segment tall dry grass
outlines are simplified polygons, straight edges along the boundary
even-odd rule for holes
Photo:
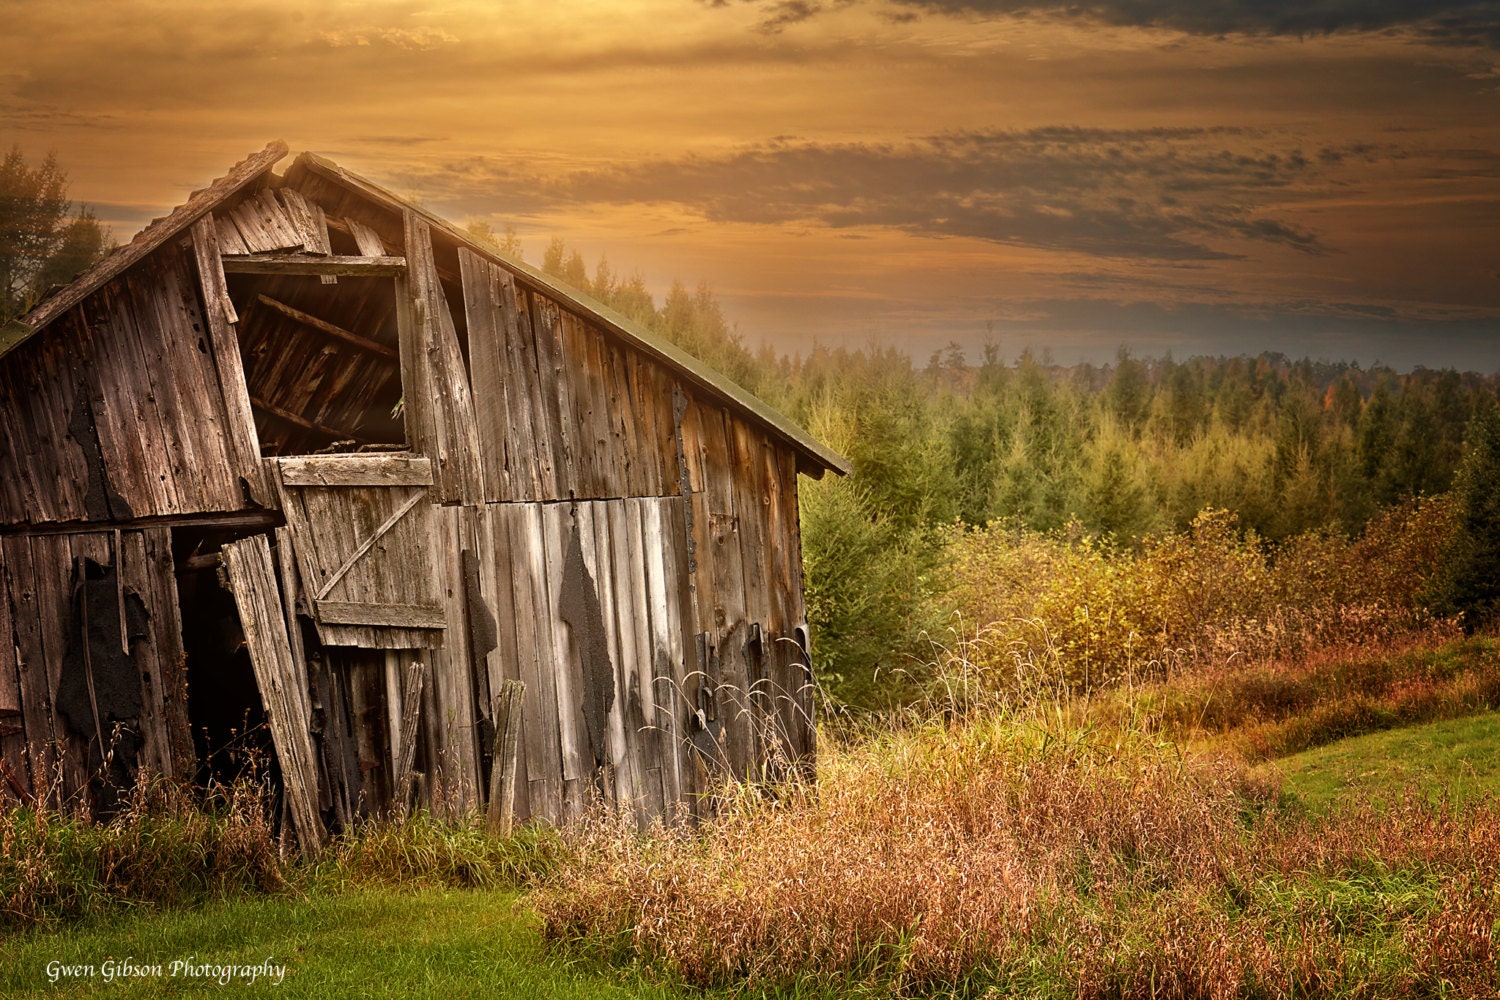
[[[374,819],[334,837],[316,857],[303,857],[290,850],[276,820],[278,803],[263,773],[251,767],[238,781],[201,790],[146,775],[121,797],[120,807],[99,823],[85,814],[29,805],[0,808],[0,935],[29,927],[54,925],[124,909],[197,905],[210,899],[258,894],[334,892],[375,886],[403,888],[433,886],[497,889],[521,888],[541,879],[567,858],[567,847],[554,830],[526,826],[505,839],[487,834],[480,815],[436,817],[422,810],[400,819]]]
[[[1384,641],[1334,646],[1295,657],[1259,662],[1217,664],[1164,681],[1120,687],[1067,705],[1069,718],[1123,728],[1137,728],[1187,742],[1206,742],[1250,760],[1263,760],[1294,753],[1367,732],[1475,714],[1500,708],[1500,643],[1489,637],[1452,638],[1434,643],[1431,633],[1416,633]]]
[[[533,897],[551,936],[614,959],[647,961],[694,985],[730,984],[772,991],[794,984],[899,996],[947,992],[1082,997],[1215,997],[1494,995],[1500,983],[1493,946],[1500,865],[1500,812],[1491,802],[1457,811],[1412,798],[1393,811],[1355,810],[1325,821],[1279,815],[1276,781],[1227,757],[1189,753],[1144,736],[989,715],[960,724],[916,727],[825,752],[817,785],[770,795],[744,789],[725,800],[714,822],[698,831],[660,829],[642,838],[605,819],[575,833],[577,858]]]
[[[243,780],[200,795],[162,780],[142,779],[122,800],[121,805],[107,821],[95,824],[89,817],[62,813],[48,807],[18,806],[0,811],[0,929],[51,924],[129,906],[189,904],[216,897],[287,889],[287,868],[274,833],[267,786],[250,775]]]

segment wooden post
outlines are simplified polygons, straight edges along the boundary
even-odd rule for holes
[[[425,680],[427,666],[426,657],[409,651],[404,654],[408,659],[403,682],[403,698],[395,794],[397,815],[404,817],[408,814],[411,802],[418,721],[420,717],[421,695]]]
[[[525,689],[525,682],[511,679],[505,681],[495,703],[496,734],[486,822],[488,833],[500,836],[509,836],[513,822],[521,712]]]
[[[224,562],[282,771],[286,796],[301,849],[308,854],[320,849],[325,832],[317,809],[317,770],[306,711],[309,700],[304,689],[306,678],[305,666],[294,660],[268,541],[263,534],[223,545]]]

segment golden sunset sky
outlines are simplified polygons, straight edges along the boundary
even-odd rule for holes
[[[1011,359],[1026,345],[1062,360],[1108,360],[1121,345],[1147,355],[1282,351],[1300,357],[1500,370],[1500,3],[1489,0],[1114,0],[1077,6],[1054,0],[691,0],[414,3],[3,0],[0,39],[0,142],[37,161],[51,149],[69,172],[73,198],[92,204],[122,240],[272,138],[324,154],[456,221],[515,226],[533,263],[554,236],[663,292],[673,280],[710,282],[750,345],[894,344],[919,358],[954,340],[974,355],[988,337]]]

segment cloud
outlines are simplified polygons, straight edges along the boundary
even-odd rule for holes
[[[758,30],[773,34],[779,32],[788,25],[807,20],[823,10],[821,4],[804,0],[776,0],[767,17],[760,22]]]
[[[1063,354],[1101,360],[1116,346],[1124,345],[1154,353],[1170,350],[1180,354],[1232,354],[1282,351],[1290,356],[1357,361],[1365,365],[1381,362],[1405,369],[1419,365],[1500,371],[1500,343],[1493,335],[1493,319],[1450,312],[1413,315],[1370,304],[1288,300],[1233,303],[1192,303],[1082,297],[1066,299],[1041,299],[1004,305],[1017,312],[1024,305],[1027,315],[997,322],[997,333],[1015,349],[1024,344],[1064,347]]]
[[[425,26],[415,29],[369,27],[320,32],[319,37],[329,48],[367,47],[378,41],[396,48],[418,51],[427,51],[459,42],[457,37],[439,28]]]
[[[1297,36],[1410,29],[1420,36],[1443,43],[1500,47],[1500,2],[1493,0],[1215,0],[1097,0],[1079,3],[1074,0],[889,0],[893,16],[903,21],[916,11],[979,18],[1051,16],[1122,26],[1171,29],[1201,36],[1246,35]],[[784,10],[789,7],[810,8],[796,20],[804,20],[818,12],[819,4],[784,0],[748,0],[771,8],[762,30],[776,30],[788,23]],[[711,6],[727,6],[722,0],[714,0]]]
[[[1273,245],[1315,256],[1329,251],[1318,234],[1274,214],[1272,201],[1296,197],[1331,164],[1325,155],[1316,164],[1296,148],[1265,148],[1262,136],[1230,128],[1089,129],[1060,127],[1015,131],[979,131],[933,135],[892,143],[827,143],[782,139],[717,154],[655,160],[544,177],[527,177],[522,170],[476,159],[450,163],[438,173],[402,179],[416,188],[443,188],[442,198],[468,197],[483,187],[519,192],[506,207],[511,211],[538,211],[577,205],[675,204],[710,221],[775,225],[815,225],[841,230],[884,229],[931,237],[963,237],[1003,244],[1113,257],[1197,262],[1243,256],[1249,244]]]

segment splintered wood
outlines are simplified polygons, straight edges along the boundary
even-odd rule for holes
[[[304,852],[313,853],[321,847],[325,832],[317,806],[318,773],[310,735],[310,707],[305,666],[294,659],[268,541],[262,535],[224,545],[224,562],[279,761],[299,845]]]

